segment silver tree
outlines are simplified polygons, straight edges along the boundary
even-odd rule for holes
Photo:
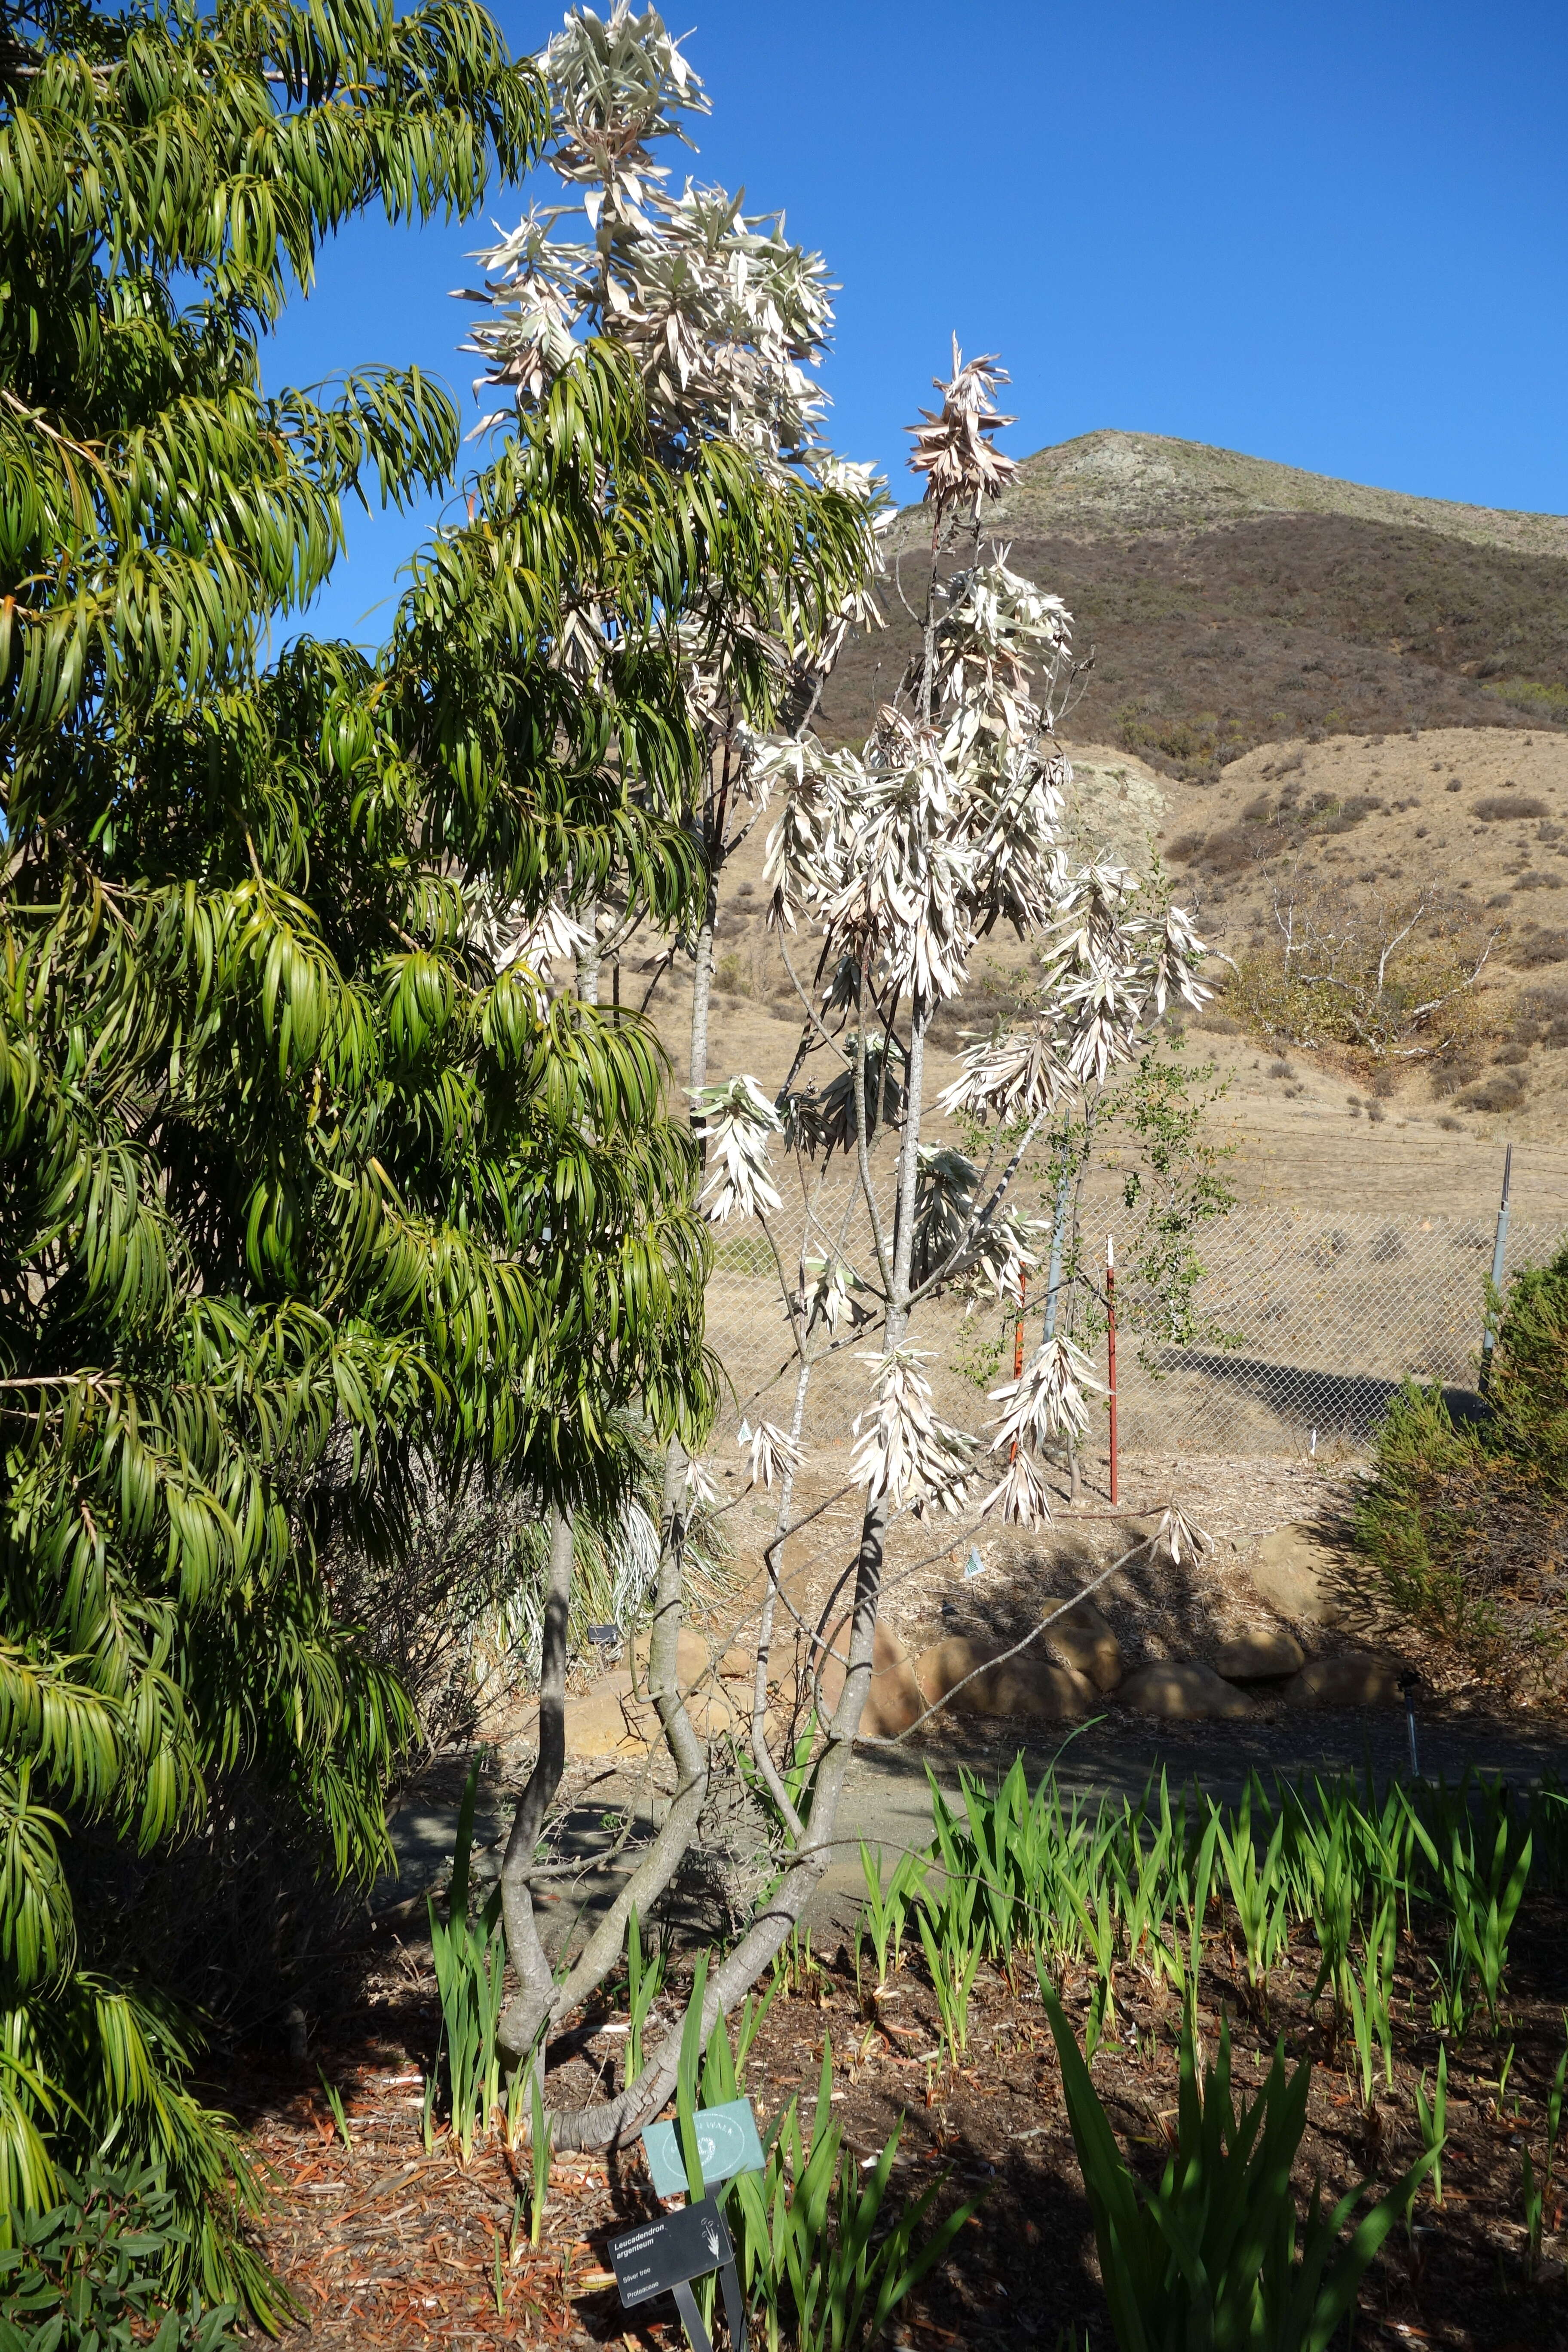
[[[482,306],[465,346],[484,362],[483,383],[527,407],[582,362],[590,338],[614,342],[635,369],[660,457],[678,478],[702,455],[722,483],[726,460],[794,493],[797,548],[781,547],[765,604],[718,571],[687,583],[676,641],[700,781],[684,817],[704,875],[701,902],[692,930],[657,955],[639,1018],[665,971],[684,953],[693,971],[689,1083],[700,1104],[707,1076],[709,1009],[722,870],[760,813],[755,785],[742,754],[753,728],[804,725],[849,627],[876,617],[869,593],[884,495],[870,470],[836,458],[819,435],[826,403],[813,373],[832,329],[831,289],[823,259],[787,238],[783,214],[749,216],[728,191],[687,181],[678,191],[657,154],[662,142],[689,145],[689,124],[709,110],[700,84],[658,15],[618,5],[607,18],[575,8],[542,57],[553,121],[547,159],[563,185],[563,202],[531,209],[510,236],[480,255],[485,280],[464,297]],[[515,2055],[533,2048],[547,2020],[585,1998],[616,1964],[632,1908],[646,1916],[687,1852],[710,1787],[710,1760],[680,1694],[676,1663],[691,1465],[671,1445],[647,1682],[678,1780],[668,1819],[558,1988],[540,1944],[531,1895],[537,1839],[563,1770],[563,1707],[573,1548],[563,1528],[542,1603],[539,1759],[517,1811],[503,1873],[508,1942],[522,1987],[503,2021],[503,2042]],[[555,910],[528,941],[532,967],[571,954],[579,992],[597,999],[605,963],[619,973],[641,916],[587,895]],[[613,583],[588,583],[558,658],[591,667],[615,631]],[[480,425],[503,427],[514,410],[508,404]]]
[[[806,1186],[805,1238],[793,1265],[773,1247],[796,1371],[788,1424],[762,1418],[746,1437],[752,1481],[780,1487],[772,1575],[757,1633],[751,1748],[785,1828],[782,1879],[707,1981],[704,2033],[779,1950],[831,1860],[844,1785],[870,1678],[889,1529],[895,1513],[976,1507],[1027,1522],[1049,1509],[1041,1449],[1064,1429],[1082,1425],[1092,1370],[1064,1332],[1046,1340],[1017,1380],[999,1389],[990,1445],[939,1418],[917,1344],[921,1309],[958,1283],[1015,1296],[1032,1237],[1013,1205],[1014,1181],[1040,1128],[1076,1091],[1129,1059],[1173,1000],[1199,1004],[1201,945],[1180,909],[1147,905],[1133,876],[1106,863],[1073,867],[1062,845],[1062,793],[1071,776],[1055,729],[1075,676],[1068,612],[993,551],[981,560],[974,520],[1007,463],[994,447],[995,363],[963,363],[955,349],[953,376],[916,436],[933,518],[932,566],[918,661],[861,751],[829,751],[813,734],[760,733],[744,745],[746,786],[773,818],[766,856],[772,914],[785,954],[807,933],[816,947],[813,975],[799,979],[805,1029],[792,1081],[774,1102],[747,1076],[704,1088],[698,1098],[710,1171],[704,1199],[715,1223],[754,1217],[771,1239],[781,1198],[771,1155],[787,1146]],[[813,1367],[857,1332],[878,1340],[853,1464],[866,1495],[858,1546],[846,1570],[848,1633],[840,1695],[814,1711],[806,1803],[795,1801],[767,1737],[768,1664],[779,1594],[777,1549],[788,1533]],[[985,1163],[921,1139],[928,1037],[935,1013],[962,992],[977,939],[1000,919],[1039,946],[1045,967],[1038,1004],[1025,1025],[971,1042],[960,1076],[937,1104],[996,1139]],[[658,2108],[673,2085],[679,2037],[669,2037],[618,2096],[562,2121],[573,2145],[605,2144]],[[823,1216],[823,1174],[836,1150],[847,1156],[868,1241],[862,1264],[851,1263],[848,1219]],[[969,513],[967,560],[941,571],[960,509]],[[1194,1535],[1173,1505],[1159,1538],[1179,1557]],[[797,1082],[814,1051],[835,1065],[822,1087]],[[874,1148],[881,1134],[892,1144],[889,1179],[879,1182]]]

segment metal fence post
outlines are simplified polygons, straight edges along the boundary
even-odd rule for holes
[[[1504,1276],[1508,1228],[1509,1224],[1511,1163],[1511,1142],[1506,1147],[1501,1194],[1497,1219],[1490,1282],[1482,1341],[1482,1360],[1479,1377],[1479,1390],[1483,1397],[1489,1395],[1496,1336],[1493,1294],[1500,1294]]]

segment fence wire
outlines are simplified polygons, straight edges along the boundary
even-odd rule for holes
[[[1349,1211],[1336,1213],[1237,1208],[1201,1234],[1202,1275],[1194,1303],[1201,1328],[1223,1332],[1226,1344],[1192,1348],[1161,1345],[1156,1335],[1126,1333],[1117,1350],[1121,1444],[1128,1453],[1291,1454],[1363,1447],[1393,1394],[1408,1376],[1468,1393],[1476,1386],[1496,1220]],[[796,1378],[773,1250],[760,1228],[724,1229],[708,1293],[708,1329],[734,1391],[716,1443],[730,1449],[743,1415],[789,1425]],[[1000,1332],[1000,1316],[938,1301],[921,1309],[912,1334],[945,1417],[976,1432],[997,1408],[986,1402],[986,1344]],[[813,1447],[843,1440],[869,1395],[875,1327],[825,1356],[811,1375],[804,1436]],[[826,1236],[862,1268],[875,1263],[862,1208],[848,1191],[813,1216],[808,1251],[821,1256]],[[1568,1238],[1564,1221],[1514,1218],[1508,1228],[1505,1272],[1546,1261]],[[787,1272],[795,1273],[805,1220],[787,1209],[771,1229]],[[1026,1347],[1039,1344],[1043,1295],[1027,1306]],[[1090,1445],[1103,1445],[1103,1427],[1090,1421]]]

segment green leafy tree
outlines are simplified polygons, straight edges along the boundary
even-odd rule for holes
[[[457,1397],[423,1332],[444,1223],[397,1186],[399,1150],[377,1113],[421,1003],[418,944],[395,971],[377,950],[398,924],[451,937],[457,901],[395,854],[351,860],[364,663],[302,644],[268,677],[255,668],[268,623],[309,602],[339,551],[345,495],[407,500],[443,479],[457,454],[456,413],[416,372],[364,371],[327,399],[262,392],[258,343],[331,229],[374,203],[394,218],[474,206],[493,170],[524,169],[539,132],[539,90],[477,7],[426,6],[401,19],[353,5],[335,8],[6,9],[0,38],[0,446],[5,471],[0,729],[5,847],[0,970],[0,2215],[47,2205],[58,2156],[77,2163],[107,2139],[153,2162],[195,2224],[182,2269],[214,2297],[237,2293],[267,2317],[277,2301],[234,2224],[256,2189],[236,2143],[184,2086],[190,2039],[163,1988],[130,1968],[138,1870],[196,1825],[237,1769],[260,1771],[344,1870],[371,1868],[384,1844],[379,1790],[405,1722],[400,1692],[360,1659],[313,1565],[312,1472],[347,1442],[344,1507],[383,1508],[400,1416]],[[450,1320],[471,1328],[499,1280],[471,1243],[449,1275]]]
[[[627,1412],[697,1440],[710,1405],[691,1139],[664,1110],[662,1060],[649,1031],[558,985],[556,909],[607,894],[669,926],[700,900],[700,866],[680,825],[705,755],[682,689],[681,625],[709,582],[763,604],[781,566],[819,562],[793,495],[724,441],[678,462],[658,442],[637,368],[601,341],[520,418],[414,574],[383,657],[301,639],[266,654],[329,572],[348,496],[405,501],[448,479],[460,446],[452,402],[415,370],[361,370],[329,397],[262,391],[260,341],[325,234],[373,204],[395,219],[474,210],[491,174],[526,169],[545,120],[537,79],[467,0],[432,0],[398,17],[354,0],[310,5],[9,10],[0,56],[1,751],[5,856],[0,925],[0,2214],[44,2207],[58,2161],[79,2165],[114,2129],[117,2159],[151,2161],[192,2226],[173,2284],[275,2316],[279,2299],[238,2226],[256,2192],[233,2135],[185,2087],[190,2035],[139,1934],[170,1852],[204,1837],[221,1868],[239,1787],[255,1787],[335,1874],[367,1877],[385,1858],[383,1794],[410,1711],[340,1611],[322,1564],[342,1542],[396,1547],[425,1480],[510,1480],[549,1504],[555,1525],[618,1480]]]

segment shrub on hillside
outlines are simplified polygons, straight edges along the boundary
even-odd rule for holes
[[[1513,793],[1505,793],[1483,797],[1473,803],[1473,814],[1486,822],[1502,822],[1547,818],[1552,814],[1550,805],[1539,797]]]
[[[1491,1675],[1529,1664],[1542,1675],[1568,1649],[1568,1249],[1543,1269],[1526,1269],[1511,1286],[1495,1348],[1486,1416],[1457,1422],[1440,1390],[1407,1385],[1394,1401],[1378,1432],[1375,1471],[1355,1507],[1354,1529],[1358,1548],[1375,1563],[1388,1594],[1416,1623],[1478,1671]]]
[[[1525,1046],[1537,1043],[1555,1050],[1568,1045],[1568,991],[1560,984],[1540,984],[1522,990],[1515,1002],[1512,1037]]]

